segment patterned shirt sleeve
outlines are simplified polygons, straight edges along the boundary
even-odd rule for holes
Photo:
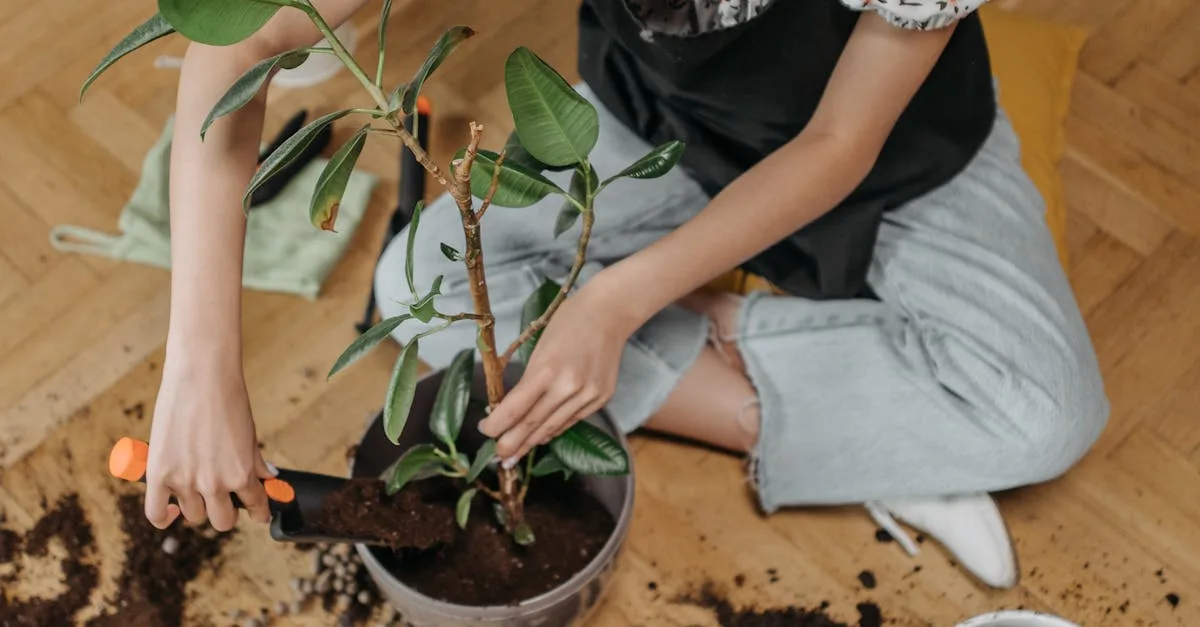
[[[982,5],[988,0],[839,0],[848,8],[858,11],[873,11],[880,14],[890,23],[898,27],[915,30],[928,30],[944,28],[965,17]]]

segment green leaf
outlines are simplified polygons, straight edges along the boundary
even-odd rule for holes
[[[676,140],[662,144],[617,174],[605,180],[602,186],[622,177],[641,179],[651,179],[661,177],[672,169],[679,161],[683,153],[685,146],[683,142]]]
[[[414,298],[418,298],[414,280],[414,251],[417,231],[424,206],[424,200],[418,200],[414,207],[408,228],[405,273],[407,283]]]
[[[329,378],[341,370],[355,362],[364,355],[375,347],[388,336],[401,324],[405,321],[411,319],[410,314],[402,314],[381,321],[369,329],[352,342],[335,362],[326,378]]]
[[[535,536],[532,529],[527,522],[521,522],[513,532],[513,537],[516,543],[523,546],[527,546],[533,544],[535,541]]]
[[[243,196],[243,210],[249,211],[252,194],[268,180],[276,175],[291,163],[315,138],[322,130],[336,120],[352,112],[348,109],[330,113],[318,118],[301,129],[286,140],[273,152],[265,159],[251,180]]]
[[[392,6],[392,0],[384,0],[380,15],[377,36],[377,53],[380,58],[380,68],[382,68],[386,45],[387,29],[389,19]]]
[[[599,132],[598,112],[591,104],[572,88],[562,76],[526,47],[519,47],[508,57],[505,67],[505,82],[508,101],[521,144],[538,160],[549,165],[570,165],[583,162],[596,144]]]
[[[496,442],[494,439],[488,439],[480,446],[465,478],[466,483],[471,483],[475,481],[492,460],[495,456]]]
[[[257,31],[285,4],[295,6],[290,2],[281,1],[277,4],[257,1],[239,0],[158,0],[158,9],[163,16],[178,32],[191,41],[214,46],[225,46],[242,41]]]
[[[629,471],[629,458],[618,442],[601,429],[587,422],[578,422],[564,433],[550,442],[549,447],[554,456],[566,467],[581,474],[596,475],[622,475]]]
[[[436,42],[404,91],[401,101],[402,111],[406,114],[412,113],[415,107],[420,90],[423,84],[448,56],[458,46],[475,34],[474,30],[467,26],[458,25],[450,28]]]
[[[561,290],[561,285],[547,278],[543,282],[524,302],[521,319],[521,327],[522,332],[527,328],[544,313]],[[527,364],[544,329],[540,329],[531,336],[529,340],[519,347],[517,353],[521,362]]]
[[[452,448],[458,437],[467,412],[475,369],[474,348],[459,351],[445,371],[437,394],[430,421],[430,432]]]
[[[160,14],[156,12],[153,16],[138,26],[131,32],[108,53],[86,79],[80,89],[78,101],[82,102],[84,94],[93,82],[105,71],[123,57],[144,46],[176,31]]]
[[[573,164],[562,166],[551,166],[538,160],[520,143],[520,139],[515,130],[508,137],[503,149],[506,155],[506,162],[510,161],[523,166],[535,172],[556,171],[564,171],[572,168]]]
[[[499,502],[492,501],[492,511],[497,523],[503,527],[507,527],[507,513]]]
[[[569,473],[570,472],[551,452],[547,452],[535,465],[531,473],[533,477],[540,477],[559,472]]]
[[[556,239],[573,226],[581,214],[581,207],[589,207],[589,197],[595,190],[597,176],[594,168],[588,164],[587,169],[581,164],[576,167],[571,179],[568,196],[556,220],[554,234]]]
[[[507,156],[500,167],[500,175],[492,205],[514,208],[527,207],[537,202],[551,193],[564,194],[563,190],[539,173],[516,163],[509,163]],[[472,194],[481,199],[486,198],[489,192],[499,153],[479,149],[472,168],[471,179]],[[460,149],[456,155],[455,160],[461,159],[465,153],[465,149]]]
[[[444,275],[438,275],[434,280],[429,292],[417,302],[409,307],[410,311],[414,317],[423,323],[428,323],[437,313],[433,305],[435,297],[441,294],[440,288],[444,279]]]
[[[554,230],[554,237],[557,238],[570,229],[577,221],[581,213],[574,205],[568,201],[564,205],[556,219]]]
[[[392,495],[399,491],[411,481],[421,474],[426,474],[429,469],[440,465],[441,461],[437,454],[436,449],[432,444],[419,444],[407,450],[396,464],[388,480],[386,488],[387,494]]]
[[[415,338],[404,346],[396,362],[385,400],[383,421],[386,435],[392,443],[397,444],[409,416],[418,380],[419,350],[419,340]]]
[[[462,254],[456,249],[445,243],[440,243],[440,248],[442,253],[448,260],[455,262],[463,260]]]
[[[204,121],[200,133],[202,139],[206,136],[206,132],[215,120],[238,110],[250,102],[261,89],[274,68],[278,67],[284,69],[292,69],[303,63],[308,57],[308,49],[300,48],[279,54],[259,62],[239,77],[216,103]]]
[[[471,506],[471,502],[477,491],[475,488],[471,488],[462,493],[456,505],[456,521],[460,528],[465,529],[469,516]]]
[[[364,125],[330,158],[318,179],[311,199],[310,212],[310,222],[320,230],[333,231],[342,199],[366,140],[370,125]]]

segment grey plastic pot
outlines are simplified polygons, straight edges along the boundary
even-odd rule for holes
[[[623,548],[632,514],[634,494],[633,465],[627,475],[612,477],[583,477],[583,484],[614,517],[616,523],[612,536],[588,565],[560,586],[541,595],[510,606],[464,606],[431,598],[402,583],[388,570],[389,556],[386,549],[357,545],[356,549],[383,596],[403,615],[406,625],[413,627],[450,627],[484,625],[499,627],[563,627],[583,625],[608,589],[618,556]],[[378,476],[412,445],[434,441],[427,423],[444,372],[439,371],[426,376],[418,383],[409,421],[397,447],[384,434],[381,414],[372,422],[364,434],[351,461],[351,477]],[[478,368],[474,379],[473,402],[462,430],[459,449],[472,455],[484,439],[475,427],[482,417],[486,397],[482,369]],[[587,420],[606,431],[628,452],[628,442],[607,415],[601,411]],[[520,366],[514,363],[505,374],[509,388],[519,379]]]

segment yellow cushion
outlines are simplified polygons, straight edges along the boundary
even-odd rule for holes
[[[1069,109],[1072,86],[1080,52],[1089,34],[1085,28],[1045,20],[986,4],[980,11],[989,47],[993,72],[998,78],[1000,103],[1011,120],[1022,147],[1022,165],[1044,198],[1047,211],[1046,219],[1064,269],[1069,268],[1066,234],[1066,203],[1058,166],[1064,152],[1065,136],[1063,121]]]
[[[1080,51],[1089,33],[1083,28],[1045,20],[986,4],[980,11],[990,52],[993,71],[999,81],[999,100],[1021,142],[1023,167],[1045,200],[1047,225],[1053,237],[1064,269],[1070,267],[1066,242],[1066,204],[1058,166],[1064,151],[1065,135],[1063,120],[1069,108],[1071,89]],[[743,294],[759,290],[781,292],[759,277],[735,269],[708,284],[709,289]]]

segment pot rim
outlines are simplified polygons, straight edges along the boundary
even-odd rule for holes
[[[481,606],[456,604],[436,599],[418,591],[404,583],[379,562],[369,546],[362,544],[354,545],[363,561],[371,561],[379,572],[385,573],[392,583],[409,595],[421,598],[426,606],[446,614],[475,619],[506,619],[508,613],[516,611],[532,611],[554,605],[585,585],[595,577],[595,573],[589,574],[602,559],[615,558],[620,546],[624,541],[631,523],[635,494],[635,467],[633,454],[626,436],[602,406],[594,415],[604,422],[629,458],[629,471],[623,476],[612,476],[624,481],[625,493],[614,528],[603,546],[586,565],[561,584],[537,596],[509,605],[489,605]],[[445,369],[431,370],[418,380],[417,385],[443,373]],[[375,415],[367,424],[358,440],[360,445],[379,416]],[[348,472],[352,476],[357,458],[356,454],[350,461]],[[500,612],[507,613],[503,618],[496,615]]]
[[[979,615],[969,618],[957,624],[956,627],[986,627],[998,620],[1017,619],[1029,619],[1037,622],[1038,627],[1079,627],[1078,625],[1064,618],[1048,613],[1031,610],[1000,610]]]

